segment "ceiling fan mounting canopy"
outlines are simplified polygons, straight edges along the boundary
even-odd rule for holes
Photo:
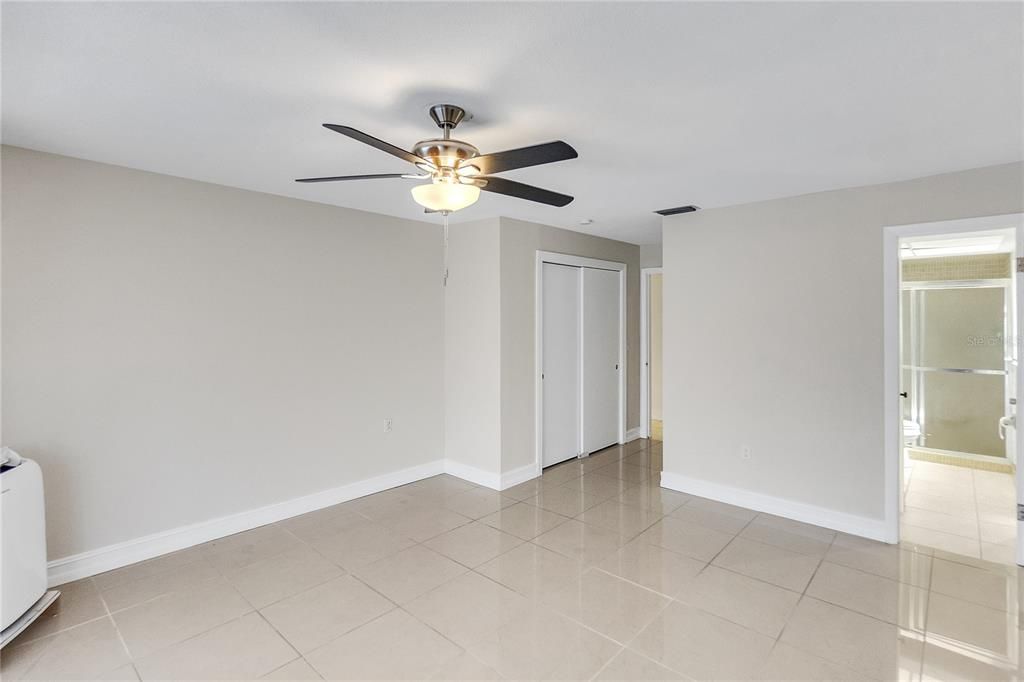
[[[438,104],[429,108],[430,116],[443,131],[443,137],[417,141],[411,152],[347,126],[324,123],[324,127],[402,159],[416,166],[423,174],[384,174],[303,178],[296,181],[308,183],[366,179],[398,178],[430,180],[432,185],[441,185],[428,192],[423,185],[413,189],[414,199],[429,210],[451,211],[468,206],[476,200],[480,190],[496,193],[554,206],[566,206],[574,197],[498,177],[491,174],[521,168],[577,158],[577,152],[565,142],[557,141],[484,155],[472,144],[451,138],[450,133],[460,122],[469,118],[463,108],[449,104]]]

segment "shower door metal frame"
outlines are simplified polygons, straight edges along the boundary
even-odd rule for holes
[[[939,372],[980,375],[1000,375],[1004,377],[1003,415],[1013,414],[1010,365],[1016,360],[1011,328],[1013,283],[1013,278],[992,279],[919,281],[902,281],[901,290],[912,292],[909,303],[910,321],[909,327],[911,338],[909,344],[910,364],[901,361],[901,369],[911,371],[910,411],[913,418],[922,429],[915,449],[938,454],[958,456],[981,461],[1004,463],[1015,463],[1014,453],[1007,451],[1003,457],[922,446],[920,442],[924,437],[927,416],[923,407],[924,381],[927,372]],[[935,367],[926,367],[919,364],[921,317],[920,302],[913,292],[931,290],[998,288],[1004,289],[1002,338],[1003,344],[1003,370]]]

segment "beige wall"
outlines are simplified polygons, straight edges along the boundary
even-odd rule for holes
[[[501,342],[500,305],[499,219],[495,218],[449,226],[449,276],[445,293],[445,456],[454,462],[496,475],[500,468],[501,440],[500,401],[501,383],[500,346]]]
[[[1024,211],[1022,164],[1009,164],[896,183],[828,192],[739,206],[706,210],[664,220],[665,314],[665,470],[669,474],[879,520],[884,514],[882,226],[1011,213]],[[751,447],[750,460],[740,458],[743,445]]]
[[[653,245],[640,245],[640,268],[662,267],[662,244],[655,244]]]
[[[535,287],[536,251],[541,250],[627,263],[627,428],[639,427],[639,409],[640,386],[639,377],[639,269],[640,247],[635,245],[544,225],[501,218],[501,406],[502,472],[508,472],[535,462]]]
[[[662,295],[663,287],[663,276],[659,274],[654,274],[650,276],[649,297],[650,341],[650,418],[656,420],[663,420],[663,387],[662,383],[663,371],[663,299]]]
[[[443,458],[443,312],[440,230],[434,225],[255,193],[14,148],[2,148],[3,442],[40,462],[45,475],[50,559],[300,496]],[[383,418],[393,418],[393,432],[384,434]]]

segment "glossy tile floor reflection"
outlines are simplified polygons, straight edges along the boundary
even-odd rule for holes
[[[875,679],[884,680],[1011,679],[1017,675],[1020,648],[1017,569],[913,545],[889,546],[659,488],[661,444],[638,441],[548,470],[542,478],[499,493],[443,475],[64,586],[59,607],[2,652],[2,678],[195,679],[236,678],[295,679]]]
[[[910,542],[993,562],[1015,565],[1017,523],[1015,517],[1016,496],[1014,476],[1010,474],[986,471],[904,458],[905,505],[901,518],[902,537]]]

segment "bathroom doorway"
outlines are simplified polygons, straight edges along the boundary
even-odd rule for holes
[[[663,354],[662,349],[662,330],[663,326],[662,311],[662,268],[643,268],[641,272],[641,394],[641,420],[644,436],[654,441],[663,442],[662,399]]]
[[[900,540],[965,556],[1005,564],[1017,564],[1017,416],[1018,376],[1016,268],[1017,232],[1011,221],[1007,227],[974,231],[909,234],[898,239],[900,476],[899,533]]]

